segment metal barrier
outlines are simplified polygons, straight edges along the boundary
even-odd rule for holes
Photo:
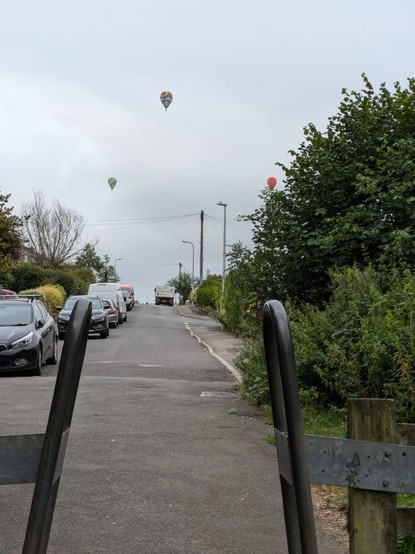
[[[395,492],[415,493],[415,446],[391,443],[394,438],[392,418],[386,420],[384,413],[390,413],[393,400],[361,399],[351,399],[348,403],[349,408],[363,404],[366,420],[370,409],[374,409],[374,419],[379,426],[378,437],[383,433],[391,441],[355,440],[309,435],[304,435],[300,406],[294,354],[287,316],[281,303],[274,300],[266,303],[264,307],[263,320],[264,346],[270,391],[288,547],[290,554],[318,554],[310,484],[315,483],[349,487],[353,491],[360,490],[365,491],[363,511],[369,512],[367,492],[375,492],[374,503],[379,513],[384,509],[382,523],[368,519],[359,523],[360,529],[350,529],[351,552],[366,554],[370,551],[391,554],[396,551],[397,515]],[[383,411],[381,417],[375,409],[379,404]],[[387,506],[388,502],[395,502],[395,510]],[[350,510],[351,516],[356,508],[351,501]]]
[[[288,547],[290,554],[318,554],[317,543],[310,486],[309,473],[306,455],[294,355],[288,322],[285,311],[281,303],[275,300],[265,303],[263,315],[264,346],[267,366],[276,441]],[[284,435],[288,437],[288,441],[280,439]]]
[[[64,458],[87,342],[92,309],[91,302],[85,299],[79,299],[74,308],[64,343],[46,430],[44,434],[21,435],[0,437],[0,485],[11,484],[35,483],[30,512],[24,541],[23,554],[46,554]]]

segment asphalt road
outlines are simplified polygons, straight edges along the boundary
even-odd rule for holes
[[[266,443],[265,437],[271,430],[249,405],[238,397],[235,377],[188,333],[188,322],[172,307],[142,305],[128,313],[128,321],[111,332],[108,339],[90,337],[78,393],[49,543],[49,554],[157,553],[162,554],[226,554],[283,553],[287,552],[275,448]],[[41,377],[6,377],[1,379],[0,410],[0,435],[42,433],[45,429],[56,376],[57,366],[46,366]],[[0,554],[21,553],[33,485],[0,486]],[[342,552],[320,531],[319,540],[321,554]]]

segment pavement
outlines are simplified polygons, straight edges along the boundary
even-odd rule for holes
[[[186,326],[190,334],[209,351],[209,353],[230,371],[238,383],[242,383],[242,377],[239,371],[235,366],[234,360],[243,348],[244,344],[243,340],[225,331],[223,325],[210,316],[200,311],[196,305],[176,305],[179,312],[186,320]]]
[[[233,376],[238,383],[242,383],[242,375],[235,366],[235,358],[241,351],[244,345],[244,341],[228,332],[224,329],[223,325],[212,317],[200,311],[198,307],[193,305],[177,305],[178,312],[185,318],[185,324],[189,333],[215,357]],[[319,545],[319,553],[324,554],[345,554],[348,550],[348,542],[339,522],[332,526],[330,514],[327,522],[315,506],[315,514],[317,538]],[[251,405],[252,413],[258,413],[255,407]],[[325,516],[330,512],[326,509]],[[247,402],[245,402],[245,411],[247,408]]]

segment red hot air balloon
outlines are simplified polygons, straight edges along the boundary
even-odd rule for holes
[[[273,189],[276,185],[277,183],[277,179],[274,177],[269,177],[267,181],[267,184],[270,189]]]

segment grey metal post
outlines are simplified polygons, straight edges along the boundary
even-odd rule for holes
[[[283,499],[287,541],[290,554],[317,554],[318,551],[308,468],[298,389],[295,361],[288,321],[284,308],[280,302],[274,300],[266,303],[264,308],[263,319],[264,345],[270,389],[275,432],[287,434],[288,442],[288,451],[285,462],[285,477],[279,469]],[[282,466],[284,461],[279,454],[279,465]],[[277,449],[281,446],[277,441]]]

